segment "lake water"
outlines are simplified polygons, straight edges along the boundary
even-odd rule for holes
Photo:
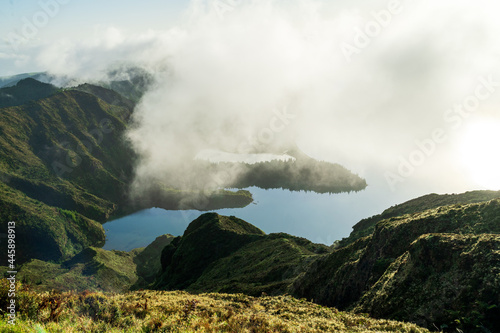
[[[382,178],[365,176],[369,185],[366,190],[359,192],[335,194],[321,194],[310,192],[294,192],[279,189],[267,190],[253,187],[248,189],[253,195],[255,202],[244,208],[216,210],[219,214],[236,216],[256,226],[267,233],[282,232],[306,238],[314,242],[330,245],[336,240],[347,237],[352,230],[352,226],[362,219],[380,213],[391,206],[428,193],[433,192],[431,188],[414,184],[405,191],[392,192]],[[170,211],[158,208],[151,208],[104,224],[107,240],[104,249],[111,250],[113,249],[127,251],[150,244],[157,236],[169,233],[176,236],[182,235],[189,223],[205,212],[193,211]]]

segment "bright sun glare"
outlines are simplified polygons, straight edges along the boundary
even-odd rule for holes
[[[469,175],[476,184],[485,188],[493,190],[500,190],[500,121],[487,121],[483,120],[471,124],[467,127],[461,141],[460,148],[460,156],[462,164]]]

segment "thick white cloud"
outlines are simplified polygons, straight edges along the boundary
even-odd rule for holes
[[[142,158],[138,170],[138,178],[159,177],[180,166],[203,149],[223,149],[234,152],[253,139],[252,147],[261,148],[254,143],[267,142],[270,133],[264,131],[274,125],[274,142],[295,141],[316,156],[344,163],[356,170],[363,170],[362,164],[391,169],[400,154],[404,156],[415,150],[415,140],[427,139],[437,126],[449,131],[450,124],[443,120],[444,112],[474,92],[479,77],[491,75],[500,82],[498,58],[500,28],[496,16],[498,5],[492,0],[466,1],[337,1],[332,3],[308,0],[246,2],[221,0],[209,3],[194,1],[183,23],[174,29],[138,34],[127,34],[113,28],[101,29],[87,41],[61,41],[45,48],[37,59],[54,73],[78,76],[85,80],[101,79],[108,68],[123,63],[141,66],[155,75],[156,83],[138,105],[129,138]],[[276,113],[286,109],[297,116],[283,128],[276,121]],[[500,92],[482,103],[477,111],[499,107]],[[442,152],[433,158],[447,164],[448,154]]]

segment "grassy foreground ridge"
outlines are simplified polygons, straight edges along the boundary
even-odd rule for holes
[[[289,294],[298,299],[311,300],[320,305],[351,312],[350,317],[365,313],[375,318],[411,322],[430,329],[448,332],[497,332],[500,326],[500,198],[476,203],[447,205],[420,211],[415,206],[412,213],[381,220],[376,224],[372,234],[347,245],[334,248],[282,233],[266,234],[254,226],[236,217],[207,213],[194,220],[181,237],[163,236],[146,248],[129,252],[109,251],[90,247],[67,262],[55,264],[34,260],[21,267],[18,276],[36,287],[37,292],[29,294],[29,298],[41,297],[43,289],[82,290],[86,285],[95,290],[126,292],[138,288],[176,292],[183,290],[193,294],[214,293],[241,293],[253,298],[268,295],[279,298]],[[165,317],[162,326],[170,320]],[[466,198],[477,193],[460,196]]]
[[[0,332],[59,332],[63,333],[78,332],[253,332],[377,332],[395,332],[422,333],[428,331],[413,324],[384,320],[376,320],[364,315],[358,315],[324,307],[304,300],[299,300],[290,296],[270,296],[252,297],[241,294],[226,294],[212,293],[195,295],[180,291],[167,292],[161,291],[140,291],[118,294],[92,293],[88,292],[76,293],[38,293],[23,288],[19,294],[21,316],[17,322],[15,328],[9,327],[4,321],[0,321]],[[3,301],[6,287],[1,285],[0,298]]]

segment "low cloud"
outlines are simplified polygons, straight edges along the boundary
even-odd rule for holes
[[[128,136],[140,159],[137,169],[136,187],[147,187],[150,182],[171,182],[201,150],[212,149],[241,154],[242,143],[253,142],[245,152],[281,153],[279,149],[295,143],[316,157],[342,163],[362,173],[366,165],[388,168],[396,161],[398,156],[413,151],[416,140],[427,138],[434,128],[444,126],[443,115],[446,110],[473,92],[479,76],[492,75],[500,81],[498,65],[500,27],[495,16],[499,6],[495,1],[399,1],[397,11],[391,1],[336,1],[333,5],[324,1],[220,1],[216,2],[194,1],[178,27],[165,31],[151,31],[141,34],[128,34],[116,28],[99,29],[94,38],[84,41],[63,40],[43,49],[37,61],[55,74],[78,77],[85,81],[104,80],[110,68],[126,64],[143,68],[154,76],[155,83],[138,104]],[[268,128],[277,111],[293,114],[294,118],[272,134],[272,140],[259,140],[263,128]],[[482,106],[489,109],[498,107],[500,96],[494,96]],[[358,50],[346,58],[345,44]],[[209,5],[222,2],[226,7]]]

